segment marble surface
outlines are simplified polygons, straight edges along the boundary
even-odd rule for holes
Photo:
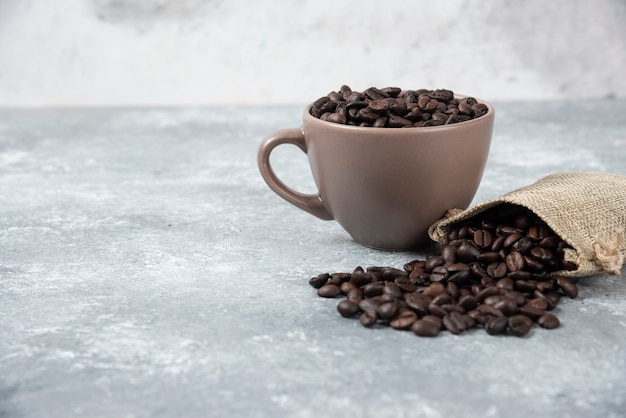
[[[428,339],[389,329],[367,329],[336,314],[336,301],[318,298],[307,282],[310,277],[324,271],[349,271],[358,265],[402,265],[425,252],[381,252],[359,246],[335,223],[318,220],[281,200],[263,183],[256,166],[256,150],[263,136],[276,129],[300,125],[300,106],[263,108],[113,109],[0,109],[0,417],[169,417],[173,416],[208,417],[501,417],[625,417],[626,409],[626,277],[599,275],[580,280],[580,298],[564,300],[557,308],[563,327],[552,331],[536,328],[525,338],[488,336],[483,330]],[[500,195],[553,172],[591,170],[626,174],[626,101],[498,103],[492,153],[475,202]],[[275,156],[276,169],[286,182],[305,192],[315,189],[303,153],[286,146]]]

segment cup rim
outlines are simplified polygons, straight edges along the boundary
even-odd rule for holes
[[[481,124],[494,119],[495,115],[495,109],[492,104],[484,100],[471,96],[459,94],[454,94],[454,99],[460,99],[469,97],[473,97],[478,103],[482,103],[488,107],[488,112],[484,115],[477,118],[462,122],[445,125],[427,126],[406,128],[372,127],[349,125],[325,121],[314,116],[309,112],[315,102],[312,102],[306,106],[303,113],[303,120],[308,120],[314,123],[320,123],[341,130],[353,130],[371,132],[392,132],[396,133],[403,132],[430,131],[461,129],[476,124]]]

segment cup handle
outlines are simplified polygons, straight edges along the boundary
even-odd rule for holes
[[[305,194],[298,192],[284,184],[277,176],[273,170],[270,163],[270,155],[273,149],[279,145],[286,144],[290,144],[295,145],[299,148],[306,154],[307,150],[305,139],[301,128],[287,129],[277,131],[270,134],[263,139],[260,145],[257,156],[257,161],[259,169],[263,178],[267,184],[274,192],[287,201],[297,207],[323,220],[332,220],[333,216],[331,215],[323,204],[319,194]]]

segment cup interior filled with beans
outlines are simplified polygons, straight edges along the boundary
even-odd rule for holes
[[[495,114],[493,106],[485,101],[443,89],[402,89],[397,87],[369,88],[359,92],[344,85],[339,89],[315,100],[303,110],[303,124],[298,128],[280,130],[267,135],[261,143],[257,156],[260,172],[270,188],[289,203],[322,219],[337,221],[356,242],[369,247],[388,250],[411,250],[430,243],[426,230],[450,208],[468,208],[480,184],[489,153]],[[270,154],[275,147],[284,144],[296,145],[306,154],[318,192],[313,194],[300,193],[283,183],[276,175],[270,163]]]

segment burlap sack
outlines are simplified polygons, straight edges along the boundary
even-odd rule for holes
[[[624,230],[626,226],[626,177],[608,173],[590,172],[575,172],[549,175],[530,185],[511,192],[498,198],[483,202],[466,210],[453,209],[447,212],[444,218],[432,225],[429,230],[429,235],[433,240],[441,242],[451,228],[459,222],[473,217],[490,208],[506,203],[520,205],[532,211],[550,226],[555,232],[573,248],[565,250],[565,260],[573,262],[579,267],[574,271],[560,271],[553,274],[574,277],[580,277],[603,273],[614,275],[620,275],[626,253],[626,243],[623,238]]]

